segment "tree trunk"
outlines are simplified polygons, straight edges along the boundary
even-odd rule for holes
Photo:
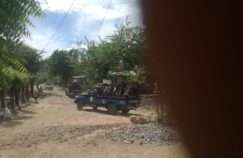
[[[25,88],[25,91],[26,101],[29,102],[30,96],[29,87],[28,83]]]
[[[20,88],[14,88],[14,92],[15,104],[18,108],[20,110],[21,110],[20,103]]]
[[[1,107],[3,109],[5,109],[6,106],[5,101],[5,91],[3,90],[1,90],[0,93]]]
[[[15,97],[14,93],[14,89],[13,85],[10,89],[9,95],[10,97],[10,107],[9,107],[13,113],[16,113],[15,108]]]
[[[38,82],[36,82],[36,87],[37,91],[40,91],[40,83]]]
[[[34,85],[35,81],[36,80],[32,79],[30,81],[30,96],[33,97],[34,97]]]
[[[22,104],[26,103],[25,93],[25,89],[24,86],[23,86],[20,91],[22,92],[20,92],[21,94],[21,103],[24,103]]]

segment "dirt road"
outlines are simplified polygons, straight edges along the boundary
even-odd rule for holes
[[[62,90],[56,88],[52,91],[47,93],[45,97],[38,102],[40,103],[26,107],[23,111],[18,114],[17,118],[9,122],[2,122],[0,125],[0,158],[51,158],[77,158],[84,157],[91,158],[95,157],[104,158],[111,158],[115,157],[122,158],[136,157],[143,158],[152,158],[165,157],[169,158],[180,157],[185,157],[185,151],[180,143],[169,145],[132,144],[118,143],[111,142],[110,140],[104,139],[104,133],[106,130],[119,125],[121,126],[130,124],[129,116],[115,116],[109,115],[104,111],[95,112],[91,110],[77,111],[74,102],[65,96]]]

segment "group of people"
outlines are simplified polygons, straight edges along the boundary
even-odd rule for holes
[[[103,84],[97,84],[93,92],[99,96],[137,96],[138,94],[138,86],[137,86],[134,84],[130,84],[124,81],[121,82],[112,84],[107,84],[101,83]]]

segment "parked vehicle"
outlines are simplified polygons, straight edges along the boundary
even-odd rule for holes
[[[82,90],[82,88],[83,82],[85,77],[83,76],[73,76],[67,87],[65,88],[65,92],[66,96],[70,96],[69,97],[73,98],[77,95],[81,94]]]
[[[82,110],[84,106],[88,106],[92,107],[96,110],[99,107],[104,107],[112,114],[117,114],[118,111],[120,111],[124,114],[127,114],[130,110],[135,109],[138,107],[139,103],[140,102],[138,97],[134,97],[112,96],[103,96],[85,95],[80,95],[82,96],[77,96],[74,101],[77,105],[77,109],[80,110]]]
[[[110,113],[115,114],[119,111],[120,111],[125,114],[127,114],[131,109],[135,109],[139,106],[140,100],[138,92],[138,87],[136,84],[128,82],[126,78],[127,73],[123,73],[119,72],[121,73],[113,73],[112,76],[113,74],[112,80],[103,80],[103,82],[102,83],[98,83],[95,87],[86,94],[84,95],[80,95],[76,96],[74,101],[77,105],[77,109],[80,110],[84,108],[82,107],[89,106],[90,106],[96,109],[99,107],[103,107],[107,108]]]

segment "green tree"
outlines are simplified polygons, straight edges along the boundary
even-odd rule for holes
[[[29,35],[28,31],[27,26],[32,24],[31,23],[29,17],[32,16],[38,16],[42,13],[39,2],[35,0],[16,0],[18,1],[1,0],[0,3],[0,17],[1,21],[0,26],[1,39],[17,42],[20,41],[21,37],[24,36]]]
[[[49,61],[49,69],[52,76],[57,76],[61,78],[63,83],[65,83],[70,79],[72,75],[82,75],[86,76],[87,83],[86,86],[88,87],[95,83],[99,82],[110,77],[110,72],[115,71],[126,71],[128,72],[133,71],[133,73],[127,73],[129,74],[134,74],[128,77],[128,81],[135,82],[141,84],[145,82],[146,70],[143,60],[144,36],[143,29],[139,27],[133,27],[129,25],[123,25],[118,27],[116,32],[112,35],[98,42],[89,41],[87,45],[87,49],[72,49],[68,51],[60,50],[56,50],[50,58]]]
[[[57,76],[61,78],[63,84],[65,85],[70,78],[71,78],[74,73],[74,69],[72,61],[70,57],[70,55],[68,51],[60,50],[56,50],[48,60],[48,62],[50,73],[53,76]]]
[[[21,37],[29,35],[28,28],[31,24],[29,17],[34,16],[41,15],[41,10],[40,6],[38,2],[34,0],[20,0],[16,1],[2,0],[0,3],[0,21],[1,19],[0,28],[0,77],[1,75],[0,82],[0,94],[2,107],[4,108],[5,106],[4,98],[7,91],[10,91],[10,96],[14,99],[14,89],[16,90],[18,86],[24,83],[24,82],[28,82],[29,74],[27,70],[23,64],[16,55],[16,51],[21,42]]]
[[[18,58],[29,73],[30,93],[33,98],[34,95],[34,86],[37,79],[36,80],[38,71],[39,72],[41,65],[41,57],[37,50],[25,45],[20,45],[22,46],[18,46],[15,53]]]
[[[81,61],[81,68],[86,75],[92,80],[96,82],[109,77],[109,71],[121,71],[118,69],[122,69],[122,71],[132,71],[139,72],[138,74],[145,74],[140,72],[144,70],[145,72],[145,68],[143,60],[144,36],[143,29],[139,27],[132,27],[128,25],[123,25],[118,27],[117,31],[106,39],[97,44],[95,42],[91,42],[88,44],[88,48],[86,52],[82,54]],[[137,78],[142,78],[137,75],[133,75]],[[131,79],[135,81],[139,79]]]

